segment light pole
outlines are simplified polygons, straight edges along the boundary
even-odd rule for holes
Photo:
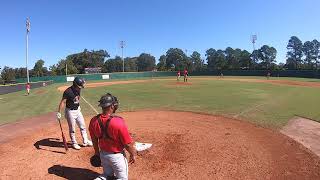
[[[252,35],[251,37],[251,41],[253,45],[253,58],[254,62],[252,63],[255,63],[256,59],[255,45],[257,39],[257,35]]]
[[[123,41],[120,41],[120,46],[122,50],[122,58],[123,64],[121,65],[123,65],[122,69],[124,73],[124,63],[123,50],[125,46],[125,41],[121,40]]]
[[[26,34],[26,64],[27,78],[27,83],[31,82],[29,80],[28,62],[28,37],[30,30],[30,22],[29,18],[27,18],[26,23],[26,31],[27,29]]]

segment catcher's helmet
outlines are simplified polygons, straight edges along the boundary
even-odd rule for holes
[[[99,102],[99,106],[104,108],[108,107],[112,105],[114,105],[117,110],[119,103],[117,97],[116,97],[109,93],[108,93],[104,95],[103,95],[98,102]]]
[[[84,88],[85,80],[84,79],[79,77],[75,77],[73,83],[73,85],[76,85],[80,87]]]

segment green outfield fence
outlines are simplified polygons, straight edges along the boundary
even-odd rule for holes
[[[269,71],[273,77],[291,77],[314,78],[320,78],[320,71],[304,70],[284,70],[278,71],[256,70],[221,70],[223,71],[215,70],[217,71],[194,72],[189,72],[189,76],[219,76],[222,72],[224,76],[266,76]],[[72,77],[79,76],[84,78],[88,81],[93,80],[102,80],[104,75],[109,75],[109,78],[104,80],[113,79],[128,79],[145,78],[175,76],[177,72],[163,72],[157,71],[159,72],[135,72],[113,73],[91,74],[67,75],[69,76],[55,76],[35,77],[31,77],[30,80],[31,82],[46,81],[52,81],[55,83],[60,83],[67,82],[67,77]],[[25,77],[20,79],[16,79],[16,83],[24,83],[28,80]]]
[[[73,77],[77,76],[82,77],[86,79],[86,81],[97,80],[102,80],[104,75],[109,75],[109,79],[119,79],[119,80],[124,79],[129,79],[146,78],[171,76],[175,76],[176,72],[127,72],[123,73],[111,73],[91,74],[80,74],[64,76],[55,76],[35,77],[31,77],[30,80],[31,82],[46,81],[52,80],[56,83],[60,83],[67,82],[67,77]],[[18,83],[24,83],[28,80],[25,78],[16,79],[17,84]],[[109,80],[108,79],[104,79],[107,80]]]
[[[320,71],[316,70],[277,70],[273,71],[261,70],[221,70],[223,71],[215,70],[217,71],[198,72],[194,72],[189,75],[198,76],[217,76],[221,74],[221,73],[225,76],[266,76],[269,71],[271,75],[273,77],[292,77],[311,78],[320,78]]]

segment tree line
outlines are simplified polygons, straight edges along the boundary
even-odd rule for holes
[[[174,71],[188,69],[190,72],[195,71],[232,70],[283,70],[287,69],[292,70],[315,70],[319,69],[320,48],[320,42],[315,39],[311,41],[302,42],[298,37],[292,36],[289,40],[287,46],[287,55],[286,63],[281,63],[277,64],[276,60],[277,52],[276,48],[268,45],[264,45],[250,53],[249,51],[237,48],[228,47],[225,49],[216,49],[210,48],[206,51],[204,60],[199,52],[194,51],[189,55],[181,49],[177,48],[169,48],[165,54],[161,55],[156,65],[156,59],[153,55],[146,53],[142,53],[136,57],[124,57],[124,68],[125,72],[158,71]],[[37,61],[29,73],[31,77],[52,76],[70,74],[81,74],[85,73],[85,68],[95,68],[99,67],[103,73],[122,72],[123,64],[122,58],[118,56],[111,58],[109,54],[106,50],[85,50],[82,52],[69,55],[64,59],[59,60],[58,63],[48,67],[44,67],[45,61],[41,59]],[[5,81],[11,81],[18,78],[26,78],[26,68],[12,68],[5,66],[1,73],[1,78]]]

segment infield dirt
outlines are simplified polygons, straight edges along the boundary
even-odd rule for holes
[[[215,116],[188,112],[160,111],[140,111],[123,113],[119,114],[125,118],[131,133],[133,133],[135,141],[153,143],[153,148],[137,157],[136,163],[129,166],[129,173],[130,179],[262,179],[320,179],[320,159],[314,154],[300,144],[276,131],[255,126],[249,123],[219,116]],[[101,173],[103,169],[90,167],[89,159],[93,152],[93,148],[83,148],[79,151],[71,149],[65,154],[61,139],[61,134],[57,123],[54,123],[54,116],[48,116],[49,118],[40,117],[37,121],[47,121],[40,127],[35,127],[33,131],[16,133],[15,137],[0,144],[0,175],[1,179],[57,179],[61,178],[74,179],[91,179]],[[67,133],[67,125],[64,121],[63,125],[65,133]],[[25,124],[20,127],[16,124],[13,128],[25,128]],[[5,129],[9,131],[13,131],[8,124]],[[87,126],[90,118],[86,117]],[[81,133],[77,130],[78,138]]]

